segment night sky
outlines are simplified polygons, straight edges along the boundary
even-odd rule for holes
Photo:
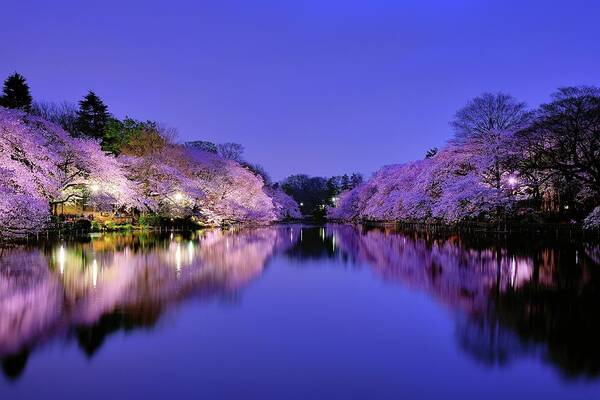
[[[452,133],[447,122],[467,100],[485,91],[504,91],[534,106],[547,100],[556,87],[581,84],[600,85],[600,1],[379,1],[260,1],[173,1],[52,1],[2,0],[0,7],[0,78],[16,71],[27,77],[35,100],[78,101],[90,88],[103,98],[114,115],[156,120],[178,129],[180,141],[197,139],[240,142],[246,147],[246,159],[263,165],[276,180],[298,171],[314,175],[334,175],[357,170],[368,175],[381,166],[423,157],[429,147],[442,146]]]

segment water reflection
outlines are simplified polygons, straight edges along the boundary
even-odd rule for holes
[[[570,242],[517,240],[424,233],[403,233],[391,228],[370,229],[346,225],[314,227],[300,225],[223,231],[211,230],[186,234],[112,234],[40,245],[4,249],[0,260],[0,355],[5,376],[14,380],[22,374],[32,351],[54,338],[74,341],[87,356],[92,357],[113,332],[153,328],[167,311],[185,299],[195,298],[237,302],[242,289],[261,275],[274,254],[286,257],[299,267],[316,264],[308,261],[329,259],[340,267],[367,268],[385,282],[400,284],[433,297],[453,314],[456,326],[456,344],[470,357],[486,365],[505,365],[518,357],[532,357],[553,366],[565,376],[596,378],[600,373],[600,285],[599,245]]]

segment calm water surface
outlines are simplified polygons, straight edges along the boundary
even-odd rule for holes
[[[550,242],[532,239],[498,240],[462,236],[404,233],[389,229],[369,229],[344,225],[317,227],[295,225],[230,231],[218,230],[184,234],[111,234],[5,249],[0,257],[0,399],[234,398],[465,399],[600,399],[600,246],[582,243]]]

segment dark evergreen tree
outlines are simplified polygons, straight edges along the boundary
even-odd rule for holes
[[[212,142],[206,141],[199,140],[195,141],[190,141],[185,143],[185,146],[188,147],[194,148],[212,153],[218,153],[218,149],[216,144]]]
[[[428,159],[433,158],[438,152],[438,148],[436,147],[434,147],[430,149],[426,152],[425,158]]]
[[[0,98],[0,105],[8,108],[19,109],[29,112],[32,104],[32,98],[29,87],[24,77],[18,73],[14,73],[7,78],[4,82],[3,90],[3,94]]]
[[[352,189],[354,188],[363,182],[363,176],[359,173],[353,173],[350,178],[350,189]]]
[[[148,121],[142,122],[129,117],[127,117],[122,121],[112,117],[109,117],[104,130],[101,144],[104,151],[109,152],[115,155],[119,155],[123,147],[134,137],[145,133],[158,131],[158,124],[152,121]]]
[[[310,177],[303,174],[288,176],[281,184],[282,190],[292,197],[300,206],[303,213],[316,217],[324,215],[325,207],[331,204],[331,191],[326,178],[320,177]]]
[[[79,103],[79,109],[77,113],[78,117],[77,123],[78,135],[82,136],[86,136],[94,138],[103,138],[110,116],[107,107],[97,95],[90,90],[87,95]]]
[[[350,180],[348,175],[346,174],[344,174],[341,178],[341,191],[344,191],[349,189],[350,187]]]

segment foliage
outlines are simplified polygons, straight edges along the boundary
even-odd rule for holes
[[[262,176],[235,161],[224,158],[217,154],[175,144],[171,140],[172,132],[152,123],[141,123],[128,118],[119,125],[125,133],[126,142],[120,145],[120,155],[116,157],[103,151],[98,140],[87,138],[70,136],[59,125],[20,111],[0,108],[0,188],[2,196],[0,207],[0,221],[7,219],[2,235],[14,237],[37,232],[46,225],[51,208],[63,204],[80,204],[84,202],[95,209],[106,211],[136,209],[143,214],[168,218],[188,218],[209,225],[237,223],[266,223],[299,215],[296,203],[279,189],[266,186]],[[142,223],[155,222],[154,217],[144,216]]]
[[[64,130],[74,136],[77,134],[77,121],[78,117],[77,112],[77,108],[74,104],[67,102],[54,103],[52,102],[39,102],[37,101],[32,104],[31,113],[43,119],[61,126]]]
[[[105,129],[110,117],[107,106],[103,102],[91,89],[86,96],[79,102],[79,109],[77,112],[77,132],[78,136],[84,136],[97,139],[101,139],[104,135]]]
[[[298,204],[293,198],[288,195],[278,186],[266,186],[265,191],[268,196],[272,198],[275,213],[278,220],[282,220],[297,219],[302,217]]]
[[[381,168],[368,182],[340,195],[337,206],[328,210],[329,218],[340,219],[405,220],[422,221],[434,220],[453,223],[468,219],[497,219],[509,216],[522,202],[564,215],[566,220],[598,205],[600,196],[600,92],[596,87],[561,88],[551,101],[534,112],[528,111],[524,104],[505,94],[482,94],[458,111],[452,124],[457,133],[446,147],[436,152],[430,151],[424,160]],[[593,219],[593,213],[586,221],[587,227]]]
[[[244,151],[244,147],[242,145],[235,143],[223,143],[217,145],[217,153],[223,158],[232,160],[240,162],[242,161],[242,155]]]
[[[430,149],[426,152],[425,158],[428,159],[432,158],[433,157],[437,154],[439,150],[437,147],[434,147]]]
[[[312,177],[302,174],[293,175],[286,178],[280,183],[281,189],[299,203],[304,214],[316,216],[324,215],[326,207],[334,205],[337,200],[337,196],[344,191],[350,190],[362,183],[363,177],[358,173],[354,173],[350,176],[346,175],[340,176],[333,176],[329,178],[319,177]]]
[[[592,230],[600,230],[600,206],[598,206],[585,218],[583,222],[583,226],[585,229]]]
[[[142,122],[129,117],[126,117],[123,121],[113,118],[109,118],[105,127],[102,140],[102,150],[116,155],[120,154],[125,146],[133,147],[140,138],[144,137],[147,133],[158,130],[158,124],[151,121]]]
[[[247,162],[240,162],[240,165],[247,169],[251,172],[260,177],[261,177],[265,185],[269,185],[269,187],[272,183],[272,182],[271,178],[266,170],[262,165],[258,164],[254,164]]]
[[[49,209],[47,201],[33,194],[19,192],[17,189],[13,189],[1,182],[0,183],[0,241],[4,241],[23,237],[29,234],[39,233],[45,226],[49,219]],[[1,176],[7,172],[0,170],[0,181],[5,180],[7,176]]]
[[[13,109],[19,109],[24,111],[28,111],[31,109],[32,101],[32,97],[30,93],[30,90],[25,78],[20,73],[14,73],[7,78],[4,82],[3,89],[3,93],[0,99],[0,106]]]
[[[196,148],[196,149],[212,153],[217,153],[218,151],[217,146],[214,142],[207,141],[197,140],[199,141],[194,141],[186,142],[185,145],[187,147]]]
[[[138,222],[138,224],[142,227],[153,227],[160,226],[160,219],[161,219],[159,215],[154,213],[144,213],[139,217]]]
[[[537,179],[538,186],[550,182],[569,182],[577,187],[569,193],[562,193],[563,201],[570,203],[581,203],[594,206],[600,203],[600,89],[591,87],[569,87],[559,89],[552,97],[552,101],[541,106],[532,125],[519,132],[517,141],[521,161],[518,166],[526,175]]]

